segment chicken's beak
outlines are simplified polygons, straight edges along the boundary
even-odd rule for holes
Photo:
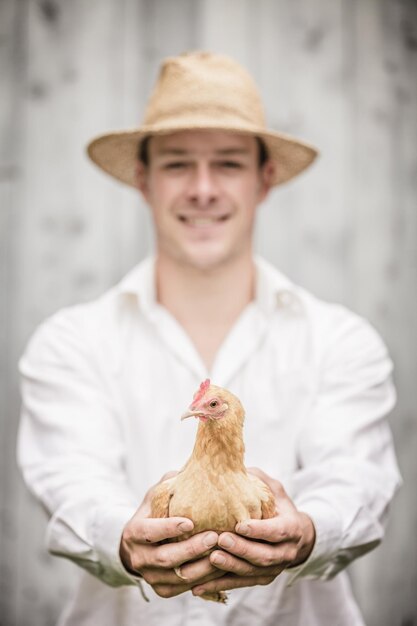
[[[204,414],[200,411],[186,411],[181,417],[181,421],[189,417],[197,417]]]

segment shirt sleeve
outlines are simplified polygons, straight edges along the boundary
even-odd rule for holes
[[[137,580],[124,569],[119,556],[119,546],[123,527],[137,509],[138,503],[126,479],[122,426],[116,416],[117,406],[109,391],[109,386],[91,352],[88,341],[71,315],[62,311],[45,322],[35,333],[20,361],[22,402],[21,419],[18,441],[18,463],[29,488],[41,502],[50,516],[47,532],[47,548],[51,553],[69,558],[110,585],[136,584]]]
[[[328,333],[329,340],[320,368],[321,373],[316,400],[312,412],[307,415],[299,436],[298,456],[300,469],[294,477],[293,496],[297,508],[310,516],[316,528],[316,542],[311,554],[305,563],[288,571],[292,582],[302,576],[324,579],[332,578],[354,559],[375,547],[382,540],[390,502],[401,483],[390,431],[386,417],[395,404],[395,391],[392,380],[392,364],[384,344],[374,329],[360,317],[345,312],[341,323]]]

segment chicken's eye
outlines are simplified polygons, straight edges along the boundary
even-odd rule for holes
[[[214,400],[210,402],[209,405],[211,408],[215,408],[218,404],[218,401],[216,400]]]

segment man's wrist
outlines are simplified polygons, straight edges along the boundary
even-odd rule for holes
[[[134,569],[131,564],[130,553],[126,548],[125,543],[123,539],[123,535],[122,535],[120,543],[119,551],[119,555],[120,561],[123,567],[130,576],[133,576],[138,578],[142,578],[142,574],[137,570]]]
[[[103,507],[96,511],[93,536],[94,538],[94,544],[99,556],[103,569],[103,574],[102,578],[110,585],[115,586],[126,584],[133,582],[120,557],[120,541],[122,530],[127,520],[131,518],[134,508],[128,505],[120,505],[108,509]]]
[[[298,557],[294,563],[292,563],[290,567],[295,567],[303,564],[309,557],[313,550],[315,544],[316,534],[315,527],[313,522],[309,515],[303,512],[299,512],[301,520],[302,530],[302,537],[300,541],[300,545]]]

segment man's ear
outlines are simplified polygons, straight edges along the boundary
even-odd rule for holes
[[[261,168],[260,176],[260,180],[259,201],[262,202],[267,196],[272,186],[272,183],[275,171],[275,167],[274,163],[269,159]]]
[[[135,174],[136,186],[142,194],[145,200],[147,200],[148,193],[147,174],[148,174],[147,167],[143,162],[138,160],[135,166]]]

